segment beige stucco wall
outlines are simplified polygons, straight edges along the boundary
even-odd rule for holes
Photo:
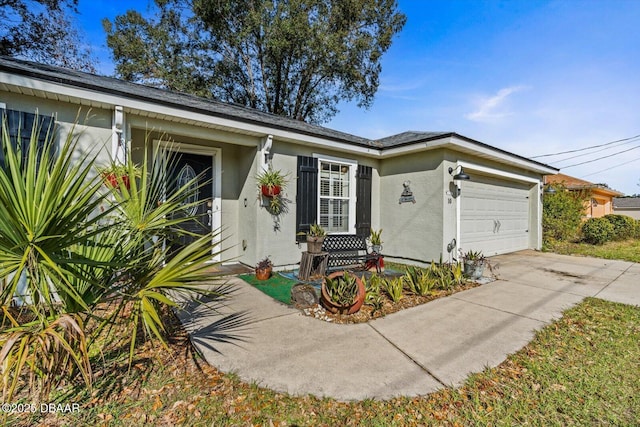
[[[380,210],[380,226],[384,231],[382,235],[383,245],[383,252],[387,257],[426,262],[439,259],[442,245],[443,227],[443,175],[442,168],[443,150],[438,150],[395,157],[381,161],[379,202]],[[403,182],[410,181],[410,188],[415,198],[416,203],[398,203],[404,189]]]
[[[254,188],[251,184],[256,154],[256,146],[235,145],[221,140],[230,140],[228,133],[217,131],[208,131],[206,139],[189,135],[172,132],[168,129],[149,132],[147,129],[133,128],[130,134],[132,161],[139,163],[143,160],[144,156],[143,148],[146,140],[151,142],[148,147],[161,141],[170,143],[183,144],[193,147],[213,148],[218,149],[221,157],[221,169],[220,173],[221,185],[221,202],[220,211],[222,230],[222,251],[221,258],[222,262],[236,261],[252,263],[256,255],[255,237],[256,233],[255,209],[255,193]],[[246,198],[247,206],[243,203]],[[254,144],[258,144],[257,137]]]
[[[286,205],[282,214],[276,217],[272,216],[267,209],[263,207],[255,185],[255,179],[251,180],[256,209],[256,228],[259,234],[255,237],[257,260],[269,255],[275,265],[283,268],[292,266],[300,261],[302,251],[306,250],[306,245],[297,243],[295,239],[296,230],[297,162],[297,155],[307,156],[320,155],[355,161],[360,165],[372,166],[373,170],[372,183],[372,225],[375,229],[380,228],[380,205],[378,195],[380,191],[380,183],[377,160],[347,154],[331,150],[307,147],[275,139],[271,151],[272,157],[271,162],[274,169],[278,169],[289,176],[289,182],[282,195]],[[265,164],[262,158],[258,158],[255,164],[254,177],[261,171]]]
[[[456,252],[450,253],[447,246],[457,235],[457,205],[451,177],[447,171],[460,161],[539,179],[539,175],[510,165],[500,164],[465,153],[442,149],[408,154],[382,160],[335,151],[328,148],[316,148],[274,138],[271,151],[273,167],[289,174],[289,183],[283,194],[286,206],[282,214],[274,218],[264,207],[256,187],[255,177],[265,164],[259,149],[263,136],[253,136],[158,120],[128,114],[125,118],[125,133],[130,141],[134,161],[141,161],[145,138],[151,141],[162,138],[193,146],[218,148],[221,153],[221,219],[223,231],[223,260],[241,262],[250,265],[269,255],[276,266],[283,268],[297,263],[305,247],[295,242],[296,225],[297,155],[324,155],[358,162],[373,168],[372,187],[372,226],[376,229],[382,228],[383,253],[390,258],[426,262],[439,259],[441,255],[446,260]],[[75,126],[81,152],[99,152],[99,163],[106,163],[110,159],[113,110],[79,108],[75,105],[0,92],[0,100],[7,108],[31,112],[37,107],[40,114],[55,114],[61,133],[65,134]],[[530,247],[539,249],[541,240],[540,226],[541,206],[538,185],[531,184],[530,194],[531,206]],[[409,181],[416,203],[399,203],[405,181]]]
[[[97,163],[106,163],[110,157],[111,147],[111,132],[112,111],[103,109],[82,107],[52,100],[35,98],[8,92],[0,92],[0,103],[4,103],[7,109],[35,113],[44,116],[54,116],[57,123],[58,141],[63,141],[71,132],[77,140],[78,144],[77,157],[85,154],[90,156],[97,155]]]

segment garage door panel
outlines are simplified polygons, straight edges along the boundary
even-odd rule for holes
[[[478,176],[472,181],[465,181],[462,186],[460,224],[460,246],[464,251],[471,250],[482,250],[486,255],[490,255],[515,251],[529,248],[530,201],[528,197],[530,185],[517,182]]]

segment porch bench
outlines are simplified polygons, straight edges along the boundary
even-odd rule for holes
[[[322,252],[329,252],[328,267],[358,266],[364,268],[373,263],[376,267],[377,272],[380,273],[380,261],[383,257],[381,254],[369,252],[367,246],[366,237],[349,234],[335,234],[326,236],[322,246]]]

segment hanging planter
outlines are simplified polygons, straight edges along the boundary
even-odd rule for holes
[[[118,175],[115,173],[103,173],[102,176],[105,183],[108,187],[113,188],[120,188],[120,181],[126,187],[124,188],[130,189],[130,183],[128,175]]]
[[[281,191],[286,185],[286,175],[280,171],[269,168],[268,170],[264,170],[256,176],[257,184],[262,194],[267,197],[274,197],[279,195]]]
[[[130,188],[130,182],[131,176],[138,178],[140,175],[140,170],[135,165],[121,164],[113,164],[109,166],[99,169],[99,173],[100,173],[106,186],[110,188],[119,188],[122,184],[128,191]]]
[[[273,186],[265,185],[261,185],[261,191],[263,196],[271,198],[279,195],[281,191],[281,186],[279,185],[271,185]]]

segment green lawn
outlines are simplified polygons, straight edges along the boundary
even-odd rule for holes
[[[607,259],[616,259],[636,262],[640,262],[640,240],[634,239],[624,241],[608,242],[602,245],[594,245],[585,243],[557,242],[551,246],[546,248],[547,251],[553,252],[561,254],[589,256]]]
[[[461,388],[444,390],[419,398],[398,398],[388,401],[341,402],[311,397],[294,397],[241,382],[235,376],[223,374],[189,355],[185,338],[171,345],[173,355],[169,358],[148,347],[128,375],[124,361],[110,361],[104,374],[100,376],[92,395],[72,393],[61,402],[79,400],[82,409],[76,414],[50,415],[43,421],[49,425],[108,425],[112,426],[163,425],[225,426],[246,425],[286,426],[299,425],[360,425],[373,426],[408,425],[640,425],[640,345],[640,308],[590,298],[568,311],[561,319],[543,329],[528,346],[510,357],[500,366],[472,376]],[[32,425],[44,420],[22,418],[7,420],[10,425]]]

